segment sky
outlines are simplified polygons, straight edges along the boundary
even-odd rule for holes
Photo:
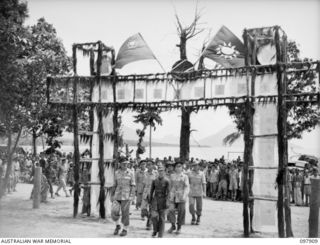
[[[226,26],[241,39],[242,33],[245,28],[249,28],[280,25],[290,40],[295,40],[300,46],[302,56],[320,60],[320,13],[320,0],[203,0],[198,0],[198,5],[195,0],[90,0],[28,0],[29,17],[27,21],[27,25],[34,25],[39,18],[43,17],[56,28],[58,34],[70,55],[72,43],[77,43],[100,40],[108,46],[113,46],[117,52],[124,41],[133,34],[140,32],[166,71],[170,71],[173,63],[179,59],[179,50],[176,46],[179,41],[176,31],[174,12],[176,12],[184,25],[190,24],[193,20],[196,4],[201,14],[200,27],[205,29],[201,34],[188,41],[187,48],[188,59],[193,63],[198,59],[203,43],[215,34],[222,25]],[[191,128],[197,130],[193,134],[196,139],[200,139],[216,132],[232,122],[226,108],[221,108],[216,111],[210,110],[193,114],[191,118]],[[180,135],[180,124],[179,111],[161,114],[164,120],[163,127],[158,127],[154,135],[155,138],[161,138],[165,135]],[[158,72],[162,71],[158,63],[153,60],[131,63],[118,71],[122,74]],[[132,115],[128,114],[123,117],[123,123],[132,128],[138,128],[132,121]]]

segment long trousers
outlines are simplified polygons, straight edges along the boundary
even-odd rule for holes
[[[62,188],[66,195],[68,195],[66,188],[66,184],[64,179],[62,178],[60,179],[59,180],[59,185],[57,190],[56,191],[57,194],[60,190]]]
[[[143,193],[137,193],[136,196],[136,208],[140,208],[142,203],[142,197]]]
[[[153,225],[153,230],[154,232],[158,232],[158,237],[163,237],[164,230],[165,226],[165,209],[161,209],[159,210],[152,210],[151,213],[151,218]]]
[[[201,216],[202,213],[203,199],[200,195],[199,197],[189,197],[189,211],[192,216],[196,216],[194,215],[197,214],[197,216]],[[195,210],[195,206],[196,204],[196,208]]]
[[[47,179],[49,187],[50,194],[53,195],[53,191],[52,182],[48,177]]]
[[[171,224],[175,224],[176,223],[181,226],[185,224],[185,217],[186,213],[185,202],[182,202],[178,203],[171,203],[168,212],[168,219]],[[176,218],[175,210],[179,211],[178,212],[178,214]]]
[[[210,189],[209,187],[210,192],[210,196],[213,197],[215,197],[217,193],[217,191],[218,183],[216,182],[209,182],[209,185]]]
[[[113,212],[112,215],[114,221],[118,221],[120,218],[120,211],[121,209],[121,223],[125,226],[129,226],[129,216],[130,210],[129,212],[130,204],[131,200],[117,200],[117,201],[120,205],[120,209],[118,211],[111,211]]]
[[[221,180],[219,183],[218,189],[217,198],[220,198],[222,195],[222,198],[226,198],[227,192],[227,181],[225,180]]]

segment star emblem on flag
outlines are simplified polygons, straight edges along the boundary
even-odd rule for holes
[[[230,59],[237,58],[237,56],[241,53],[235,49],[236,47],[229,42],[230,43],[223,42],[221,45],[220,43],[216,49],[216,54],[220,56],[222,58],[226,59]]]

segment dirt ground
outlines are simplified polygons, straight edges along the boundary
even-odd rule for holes
[[[60,238],[104,238],[113,237],[114,224],[110,218],[105,220],[94,217],[83,217],[79,214],[77,218],[72,218],[73,198],[61,196],[54,199],[48,198],[49,202],[41,205],[39,209],[32,209],[32,200],[29,200],[32,185],[26,184],[19,184],[16,192],[7,195],[0,200],[0,237],[13,238],[47,237]],[[199,226],[190,225],[191,216],[187,211],[186,225],[182,227],[182,233],[179,235],[165,233],[165,237],[202,238],[239,238],[243,236],[242,221],[242,203],[236,202],[213,201],[205,198],[204,203],[202,220]],[[295,237],[308,237],[308,224],[309,208],[292,206],[292,218],[293,230]],[[130,227],[127,237],[138,238],[151,237],[151,231],[145,230],[145,222],[140,219],[140,211],[135,210],[135,206],[131,206]],[[277,237],[276,233],[255,233],[252,237]],[[170,226],[168,222],[165,227],[166,231]]]

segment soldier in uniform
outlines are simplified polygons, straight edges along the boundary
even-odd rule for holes
[[[204,173],[200,171],[200,167],[198,163],[195,161],[192,165],[193,168],[191,173],[190,171],[189,176],[188,174],[190,186],[189,199],[189,211],[192,216],[191,225],[195,225],[193,224],[199,225],[202,211],[203,197],[205,197],[206,189],[206,181]],[[195,213],[196,215],[197,213],[197,221],[196,218]],[[196,205],[196,212],[195,209],[195,203]]]
[[[145,178],[146,172],[146,163],[144,160],[140,162],[140,169],[136,169],[138,170],[135,172],[136,192],[136,209],[138,210],[141,206],[142,201],[143,187],[143,183]]]
[[[165,176],[170,182],[171,174],[175,173],[174,172],[174,163],[171,161],[167,161],[166,164],[166,171]]]
[[[169,182],[167,178],[165,178],[165,170],[163,166],[159,165],[158,168],[158,177],[154,180],[152,182],[150,193],[149,200],[151,207],[151,217],[153,225],[153,230],[152,237],[155,237],[158,233],[158,237],[163,237],[164,230],[165,224],[165,212],[168,207],[169,186]]]
[[[175,173],[174,166],[174,162],[173,162],[169,160],[165,161],[166,170],[165,175],[165,176],[168,180],[169,181],[169,185],[170,185],[171,177],[171,175]],[[167,212],[167,221],[169,221],[169,215]]]
[[[151,213],[149,203],[149,198],[152,181],[156,179],[157,177],[157,173],[154,169],[154,165],[152,161],[148,159],[147,164],[147,172],[145,173],[145,177],[143,183],[142,206],[141,204],[141,216],[144,217],[142,218],[147,217],[146,229],[149,230],[151,230]]]
[[[183,173],[182,163],[178,161],[175,164],[175,173],[171,174],[170,185],[170,190],[169,197],[170,205],[169,203],[168,218],[171,224],[171,228],[167,232],[172,233],[176,229],[176,234],[180,234],[182,225],[185,224],[185,219],[186,209],[185,205],[187,198],[189,190],[189,183],[188,176]],[[177,218],[175,213],[176,209],[178,214]],[[176,221],[177,223],[177,228],[176,225]]]
[[[121,211],[121,221],[124,226],[119,236],[126,236],[127,234],[129,223],[129,212],[131,197],[133,197],[133,193],[135,184],[135,179],[133,173],[127,169],[128,161],[124,160],[120,162],[120,169],[116,172],[115,177],[115,182],[113,190],[113,194],[111,200],[117,204],[120,208],[115,210],[113,208],[111,214],[112,218],[116,223],[116,227],[113,235],[118,235],[121,228],[120,221],[120,209]]]

